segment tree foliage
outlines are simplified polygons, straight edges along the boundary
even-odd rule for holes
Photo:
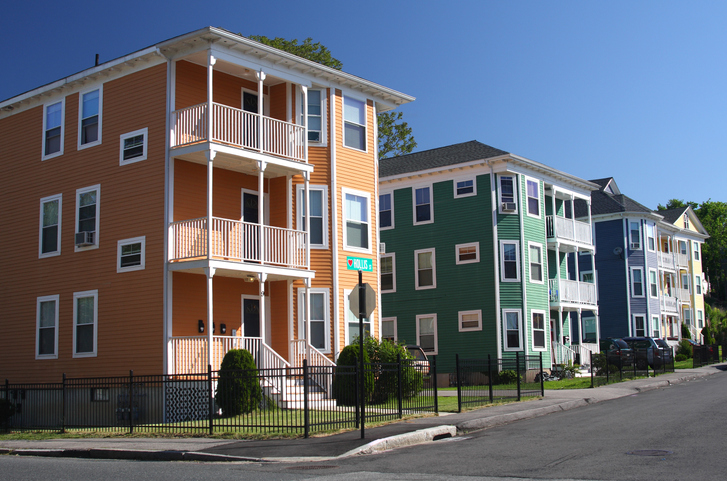
[[[378,127],[378,142],[379,158],[401,155],[411,152],[417,145],[412,132],[412,128],[404,121],[402,112],[382,112],[377,115]],[[313,42],[312,38],[306,38],[300,45],[297,39],[289,40],[279,37],[271,39],[265,36],[257,35],[249,35],[248,38],[335,69],[341,70],[343,66],[342,62],[332,56],[330,51],[319,42]]]
[[[710,236],[702,246],[702,264],[709,280],[711,294],[724,302],[727,285],[727,277],[725,273],[727,258],[727,203],[710,200],[702,203],[695,212],[700,221]]]
[[[258,378],[258,372],[253,357],[248,350],[240,349],[231,349],[225,354],[221,366],[215,400],[217,404],[222,410],[224,416],[230,417],[252,412],[261,405],[262,393]]]
[[[659,211],[685,207],[690,206],[695,210],[698,208],[698,203],[690,201],[688,202],[678,199],[670,199],[666,205],[658,204],[657,209]]]

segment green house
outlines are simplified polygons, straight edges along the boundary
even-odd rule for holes
[[[591,223],[574,219],[574,203],[579,202],[590,209],[590,193],[597,185],[531,160],[473,141],[379,161],[379,206],[382,337],[421,346],[429,356],[437,356],[438,372],[445,375],[455,371],[455,354],[464,359],[509,358],[519,354],[542,356],[545,369],[565,361],[585,362],[589,350],[596,350],[598,332],[588,332],[597,322],[583,323],[581,312],[597,313],[595,275],[584,275],[578,264],[587,255],[592,266],[593,246]]]

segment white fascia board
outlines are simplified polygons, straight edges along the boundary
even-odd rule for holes
[[[391,183],[404,181],[408,179],[415,179],[427,176],[431,176],[447,174],[454,171],[463,170],[470,168],[482,167],[488,170],[482,174],[489,174],[489,166],[488,162],[494,159],[499,159],[500,157],[472,161],[468,162],[449,165],[436,168],[428,169],[400,174],[384,177],[380,177],[379,184],[391,184]]]
[[[543,164],[517,155],[511,154],[512,159],[514,163],[518,163],[541,174],[541,178],[547,181],[549,177],[553,182],[548,182],[556,185],[560,182],[569,185],[573,189],[578,190],[590,196],[590,191],[599,190],[600,186],[594,183]]]
[[[626,218],[634,219],[635,218],[647,219],[652,220],[657,222],[657,223],[663,219],[663,217],[657,214],[652,214],[644,212],[619,212],[615,213],[601,214],[596,215],[592,214],[592,222],[594,223]]]
[[[248,68],[253,71],[263,70],[263,72],[270,75],[292,83],[303,85],[309,88],[313,86],[310,78],[282,70],[269,60],[252,58],[240,52],[240,55],[236,52],[224,51],[214,44],[211,49],[213,56],[220,60],[242,66]]]

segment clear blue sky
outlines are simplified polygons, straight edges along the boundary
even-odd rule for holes
[[[351,2],[322,0],[315,2],[268,0],[261,2],[211,0],[158,2],[130,0],[125,2],[53,1],[6,1],[2,12],[0,99],[6,99],[92,66],[96,52],[104,62],[207,25],[242,33],[303,39],[309,36],[327,46],[344,65],[344,70],[416,97],[416,101],[402,108],[421,150],[474,140],[520,155],[586,179],[614,176],[624,193],[651,208],[672,198],[701,202],[708,199],[726,201],[724,172],[727,152],[727,2],[715,1],[475,1],[381,1]]]

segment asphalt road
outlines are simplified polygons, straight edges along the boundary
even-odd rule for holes
[[[503,426],[463,436],[375,455],[306,464],[246,463],[140,462],[0,456],[0,480],[54,479],[59,481],[112,480],[172,480],[203,479],[248,481],[253,480],[345,479],[349,481],[380,479],[396,480],[495,479],[680,480],[721,480],[727,478],[727,457],[724,452],[724,439],[727,429],[727,373],[718,373],[707,378]]]

